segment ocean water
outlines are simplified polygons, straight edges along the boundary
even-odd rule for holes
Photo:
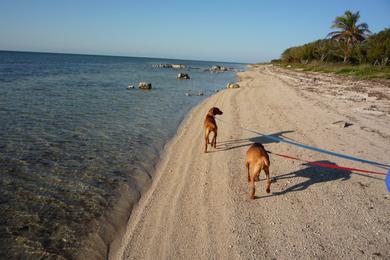
[[[228,66],[240,70],[244,69],[244,65],[209,62],[140,58],[13,52],[0,52],[0,255],[0,259],[19,258],[75,258],[83,247],[94,246],[89,241],[91,237],[99,237],[101,245],[108,246],[118,229],[127,219],[133,206],[152,181],[156,163],[165,144],[174,135],[179,124],[188,111],[205,98],[235,79],[235,72],[213,73],[203,70],[217,64]],[[144,91],[137,89],[127,90],[128,83],[137,85],[141,80],[153,83],[152,91]],[[187,65],[187,69],[178,70],[152,67],[159,63],[179,63]],[[176,75],[180,72],[189,73],[191,80],[177,80]],[[204,96],[185,96],[186,91],[204,91]]]

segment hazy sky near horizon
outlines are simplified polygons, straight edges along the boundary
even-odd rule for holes
[[[214,1],[196,0],[190,1],[152,0],[136,1],[114,0],[110,1],[74,0],[61,1],[45,0],[0,0],[0,50],[17,50],[134,56],[226,61],[249,62],[260,62],[279,57],[282,51],[287,48],[323,38],[331,31],[330,26],[335,17],[343,14],[345,10],[360,11],[361,17],[360,22],[367,22],[371,31],[376,32],[390,26],[390,0],[332,0],[322,1],[312,0],[290,1],[286,0],[264,1],[257,0],[223,1]]]

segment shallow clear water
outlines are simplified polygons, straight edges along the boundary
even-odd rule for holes
[[[125,188],[129,207],[135,202],[150,183],[158,157],[164,145],[175,132],[182,118],[194,105],[235,79],[234,72],[212,73],[202,70],[218,63],[212,62],[186,61],[140,58],[10,52],[0,52],[0,213],[0,258],[19,257],[58,257],[73,258],[77,253],[81,243],[93,230],[95,222],[116,204],[120,192]],[[128,83],[136,85],[142,80],[153,83],[152,91],[126,90]],[[181,63],[191,67],[186,70],[179,70],[151,67],[158,63]],[[177,80],[176,75],[182,71],[190,74],[191,80]],[[203,91],[205,96],[201,97],[184,95],[187,90],[194,92]],[[244,69],[240,64],[221,64],[240,69]]]

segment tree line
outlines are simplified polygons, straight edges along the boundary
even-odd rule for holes
[[[312,42],[299,46],[289,48],[284,51],[281,56],[281,60],[275,60],[272,62],[279,61],[290,63],[301,63],[306,64],[311,62],[332,63],[367,64],[386,66],[390,64],[390,29],[388,28],[374,34],[370,32],[366,23],[356,24],[360,17],[359,12],[353,13],[350,11],[346,11],[343,16],[336,17],[335,21],[333,22],[332,27],[338,30],[330,32],[326,38]]]

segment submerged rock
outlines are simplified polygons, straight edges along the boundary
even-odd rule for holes
[[[235,83],[230,82],[232,83],[228,83],[226,87],[227,89],[231,89],[240,88],[239,84]]]
[[[138,85],[139,89],[145,89],[150,90],[152,88],[152,84],[148,82],[140,82]]]

